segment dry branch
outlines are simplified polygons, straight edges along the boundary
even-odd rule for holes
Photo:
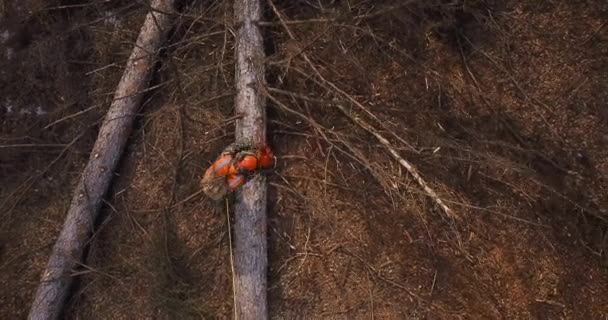
[[[115,96],[102,125],[88,162],[74,193],[64,226],[56,242],[36,293],[29,315],[29,319],[56,319],[60,316],[75,274],[75,270],[81,263],[82,254],[92,232],[94,223],[106,192],[111,182],[113,174],[132,128],[132,124],[144,92],[149,83],[151,71],[156,61],[156,56],[167,35],[170,25],[170,14],[174,9],[174,0],[154,0],[141,30],[135,46],[116,90]]]
[[[351,114],[346,108],[338,104],[333,105],[341,111],[341,112],[355,123],[370,133],[384,146],[394,159],[410,173],[425,192],[445,213],[450,218],[454,218],[456,217],[452,211],[436,193],[432,188],[431,189],[419,173],[417,169],[409,162],[399,155],[399,153],[392,146],[389,140],[382,136],[376,129],[360,118]]]
[[[238,319],[267,319],[267,256],[266,195],[267,189],[265,177],[258,175],[239,190],[236,195],[234,232],[235,236],[235,314]],[[265,121],[265,96],[261,88],[265,84],[264,51],[262,34],[257,23],[262,18],[262,5],[260,0],[235,0],[234,13],[237,28],[236,37],[236,85],[235,112],[243,117],[236,121],[236,143],[251,143],[266,144]]]
[[[299,53],[318,79],[318,81],[312,80],[329,91],[334,91],[337,95],[347,100],[364,112],[372,119],[383,129],[391,133],[393,137],[414,151],[416,150],[406,141],[396,134],[389,130],[381,120],[372,112],[352,96],[332,82],[326,79],[305,52],[301,51]],[[272,0],[268,0],[269,3],[273,11],[280,21],[284,29],[292,40],[298,40],[289,26],[286,19],[285,19]]]
[[[450,218],[456,218],[453,212],[436,193],[433,189],[431,189],[413,165],[403,158],[399,154],[388,140],[379,133],[374,127],[358,117],[354,116],[343,106],[334,103],[333,105],[341,111],[346,116],[358,125],[376,137],[379,141],[395,159],[402,166],[410,173],[425,192],[445,213]],[[375,115],[350,95],[331,82],[324,78],[309,57],[304,52],[300,52],[303,58],[321,82],[321,84],[326,86],[333,90],[356,106],[379,124],[383,129],[387,129]],[[268,0],[273,11],[280,21],[284,29],[292,40],[296,40],[295,36],[288,25],[282,14],[275,5],[272,0]],[[410,144],[396,134],[392,133],[395,138],[412,149],[414,149]]]

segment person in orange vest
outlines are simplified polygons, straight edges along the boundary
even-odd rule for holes
[[[272,168],[275,163],[275,158],[272,151],[269,146],[265,145],[260,148],[255,148],[247,145],[241,146],[232,144],[223,151],[222,153],[206,171],[201,182],[203,190],[207,196],[216,201],[223,199],[226,195],[234,191],[244,184],[250,176],[262,170],[266,170]]]

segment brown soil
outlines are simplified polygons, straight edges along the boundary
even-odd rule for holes
[[[274,1],[284,23],[269,8],[265,24],[270,88],[268,109],[270,142],[279,156],[279,166],[269,179],[269,300],[272,319],[602,319],[608,316],[608,212],[608,110],[604,104],[608,99],[608,4],[604,1],[567,2],[523,1]],[[153,81],[159,87],[148,95],[103,211],[64,317],[70,319],[226,319],[232,315],[231,269],[226,212],[197,193],[203,170],[233,138],[233,35],[230,3],[218,1],[182,1],[178,20]],[[91,2],[26,0],[0,2],[0,49],[0,319],[24,319],[53,242],[62,226],[76,179],[83,168],[147,8],[130,1]],[[458,217],[449,219],[374,137],[345,117],[334,105],[341,104],[375,127],[422,175]],[[374,115],[376,120],[351,101],[355,101]]]

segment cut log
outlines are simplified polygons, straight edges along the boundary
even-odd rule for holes
[[[266,199],[267,189],[265,177],[259,174],[236,192],[234,233],[235,237],[234,263],[235,273],[234,277],[235,315],[239,320],[252,319],[267,319],[267,248]],[[236,39],[236,68],[235,83],[236,87],[235,112],[242,117],[236,122],[236,143],[254,143],[261,145],[266,144],[265,96],[260,86],[265,85],[264,49],[262,33],[257,24],[262,18],[262,5],[260,0],[235,0],[234,13],[237,28]]]
[[[59,319],[72,283],[74,270],[80,265],[84,249],[91,236],[94,223],[125,145],[132,129],[132,124],[141,102],[143,93],[149,84],[151,72],[162,44],[165,40],[172,20],[170,15],[174,10],[174,0],[154,0],[150,6],[151,10],[145,20],[132,53],[128,61],[123,75],[116,89],[115,96],[102,125],[88,162],[74,193],[65,223],[55,244],[35,296],[28,319]]]

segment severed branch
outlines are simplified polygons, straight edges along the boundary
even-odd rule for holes
[[[174,12],[174,0],[154,0],[139,35],[122,77],[116,89],[115,96],[102,125],[88,162],[74,193],[64,226],[56,242],[36,293],[28,318],[36,320],[43,319],[59,319],[78,267],[81,263],[83,252],[93,230],[93,226],[105,194],[108,189],[119,160],[132,128],[132,123],[139,108],[144,91],[149,84],[152,69],[156,61],[156,57],[167,35],[171,20],[170,13]]]
[[[339,109],[341,112],[355,123],[373,135],[384,146],[394,159],[410,173],[427,194],[444,212],[450,218],[455,218],[456,216],[453,212],[436,193],[433,189],[431,189],[413,165],[402,157],[399,154],[392,146],[389,140],[382,136],[374,127],[358,117],[353,115],[343,106],[338,104],[332,103],[332,105]],[[301,55],[322,83],[326,85],[345,98],[364,112],[381,126],[386,129],[380,120],[369,110],[351,96],[331,82],[325,79],[314,65],[309,57],[302,51]],[[279,10],[275,5],[272,0],[269,0],[269,4],[285,30],[292,40],[296,39],[294,34]],[[410,145],[396,134],[392,134],[396,139],[408,146]]]
[[[268,94],[268,91],[276,92],[289,95],[293,97],[319,103],[328,103],[340,110],[343,114],[356,124],[371,134],[382,144],[395,160],[409,172],[423,189],[428,196],[442,209],[449,218],[457,218],[455,214],[426,182],[419,173],[417,169],[409,162],[399,155],[388,139],[384,137],[372,126],[359,117],[353,115],[342,105],[332,102],[328,102],[303,95],[289,92],[272,88],[269,88],[265,91],[269,98],[284,110],[297,116],[306,121],[324,136],[325,140],[331,143],[329,139],[322,133],[321,126],[315,121],[296,111],[289,108],[271,95]],[[373,173],[373,171],[367,164],[361,163],[365,166]],[[348,155],[349,153],[343,152]],[[338,146],[336,148],[340,150]]]
[[[235,272],[234,286],[235,314],[237,319],[268,319],[267,300],[267,236],[266,213],[267,190],[266,179],[262,175],[258,175],[243,186],[236,193],[234,232],[235,238],[234,264]],[[262,34],[257,23],[262,19],[262,5],[260,0],[235,0],[234,15],[236,22],[236,66],[235,85],[236,89],[235,112],[243,116],[236,121],[236,143],[266,144],[265,103],[266,99],[262,89],[265,84],[264,50]]]
[[[347,117],[356,124],[370,133],[382,144],[395,160],[409,172],[424,191],[444,212],[449,218],[456,218],[456,216],[453,212],[436,193],[433,189],[431,189],[413,165],[402,157],[399,154],[392,146],[389,140],[382,136],[377,130],[362,119],[353,115],[343,106],[338,104],[333,105],[340,110]]]
[[[390,131],[379,118],[354,98],[335,84],[324,77],[319,70],[305,52],[301,50],[300,54],[318,79],[313,81],[326,88],[330,91],[334,91],[338,95],[349,101],[365,113],[379,125],[383,129],[391,132],[394,138],[411,148],[415,150],[413,147],[398,135]],[[292,40],[297,40],[293,32],[285,19],[272,0],[268,0],[269,3],[274,13],[278,18],[285,31]]]

